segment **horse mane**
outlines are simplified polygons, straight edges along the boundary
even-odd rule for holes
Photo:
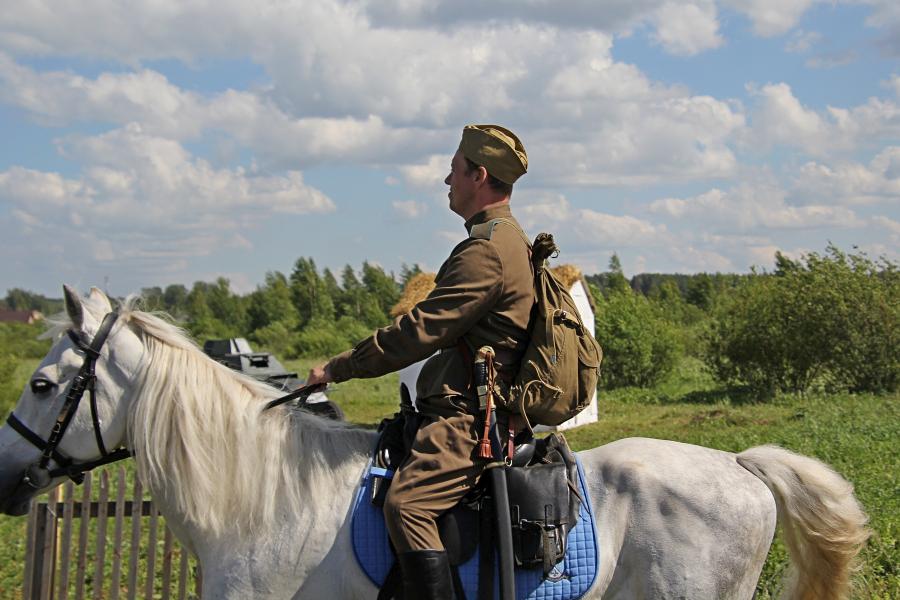
[[[280,395],[277,390],[220,364],[208,357],[181,328],[159,315],[135,309],[140,298],[129,297],[120,310],[120,321],[129,324],[144,344],[145,353],[129,415],[128,440],[135,457],[139,477],[155,495],[161,495],[186,521],[216,536],[264,531],[276,526],[276,509],[301,511],[304,495],[327,486],[334,477],[334,469],[347,460],[369,452],[372,433],[284,407],[262,413],[264,402]]]

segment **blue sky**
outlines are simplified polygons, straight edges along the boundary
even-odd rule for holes
[[[604,270],[613,251],[619,254],[627,275],[643,272],[743,272],[755,265],[770,268],[776,249],[795,257],[833,243],[900,261],[900,6],[892,0],[763,0],[611,1],[323,0],[304,2],[106,2],[1,2],[0,21],[0,233],[5,260],[0,263],[0,292],[16,286],[58,297],[61,284],[104,286],[121,296],[151,286],[227,277],[238,292],[250,292],[270,269],[289,273],[296,258],[307,255],[336,271],[369,260],[397,273],[404,262],[435,270],[464,233],[461,220],[448,211],[444,177],[463,124],[502,123],[519,133],[530,156],[530,172],[516,184],[512,207],[530,234],[553,231],[562,249],[561,259],[592,273]]]

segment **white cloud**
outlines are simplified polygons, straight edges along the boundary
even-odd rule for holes
[[[823,152],[827,146],[825,143],[828,136],[827,124],[823,118],[813,110],[804,107],[794,95],[789,85],[784,83],[764,85],[760,90],[751,89],[758,100],[752,118],[752,125],[754,136],[767,146],[779,144],[801,146],[807,151],[813,153]]]
[[[401,165],[399,168],[401,174],[406,185],[416,188],[423,189],[428,189],[445,188],[444,181],[448,173],[452,156],[451,154],[431,155],[423,162],[413,164]]]
[[[13,215],[25,229],[23,233],[34,237],[32,246],[39,237],[69,241],[77,248],[86,240],[94,261],[127,264],[131,261],[163,261],[190,256],[208,255],[223,245],[246,248],[249,241],[240,233],[277,213],[298,215],[331,211],[334,207],[332,201],[320,191],[306,185],[300,172],[290,171],[281,176],[250,174],[243,169],[216,169],[205,160],[193,157],[178,142],[146,135],[137,124],[96,137],[71,139],[65,144],[66,152],[87,165],[81,177],[71,180],[58,174],[13,167],[0,174],[0,200],[14,207]]]
[[[719,46],[723,41],[719,35],[715,3],[711,0],[699,0],[675,2],[668,0],[609,0],[602,2],[587,0],[567,1],[562,11],[557,3],[544,1],[526,2],[503,0],[487,3],[470,0],[438,0],[430,2],[415,0],[368,0],[363,2],[368,15],[379,25],[396,25],[416,27],[461,26],[488,21],[543,25],[576,30],[589,29],[615,35],[620,34],[627,35],[638,25],[645,24],[651,27],[651,36],[668,52],[679,55],[690,55]]]
[[[616,247],[657,245],[663,243],[667,232],[666,226],[662,224],[655,224],[627,215],[613,215],[587,209],[581,209],[574,215],[575,219],[574,229],[580,239],[586,242],[601,243],[605,246],[612,246]]]
[[[392,202],[392,206],[396,214],[407,219],[419,219],[427,213],[427,205],[413,200],[408,200],[406,201],[396,201]]]
[[[896,97],[900,100],[900,75],[895,74],[891,76],[890,80],[883,82],[884,86],[892,90]]]
[[[487,28],[470,24],[448,31],[373,29],[361,15],[336,4],[331,14],[309,8],[301,16],[292,5],[285,22],[269,23],[264,45],[251,53],[274,80],[267,89],[252,91],[229,90],[206,95],[180,89],[158,73],[146,69],[133,73],[103,74],[92,80],[69,72],[39,73],[0,55],[0,93],[6,102],[25,108],[37,119],[57,123],[97,121],[119,126],[138,121],[147,133],[185,141],[219,131],[254,151],[267,166],[302,168],[324,161],[376,165],[408,164],[421,156],[447,152],[458,142],[458,127],[474,114],[506,122],[511,113],[520,121],[506,124],[527,134],[526,147],[536,148],[533,163],[540,166],[532,177],[583,184],[640,183],[724,176],[733,172],[737,163],[729,143],[745,122],[738,106],[706,96],[693,96],[684,88],[655,84],[636,68],[612,60],[610,35],[589,31],[569,31],[523,24]],[[300,38],[283,30],[287,23],[300,18],[308,35]],[[714,5],[703,1],[682,10],[699,11],[714,21]],[[712,39],[688,41],[682,49],[693,52]],[[446,48],[466,48],[447,60]],[[554,123],[547,131],[533,129],[538,123]],[[703,28],[686,28],[703,37]],[[676,27],[680,21],[667,19],[668,26]],[[395,68],[382,68],[395,60]]]
[[[758,35],[768,37],[784,34],[795,26],[805,12],[813,5],[815,0],[723,0],[724,4],[745,15],[751,20],[754,32]]]
[[[893,139],[900,135],[900,106],[895,101],[871,98],[864,104],[851,108],[828,107],[823,113],[804,106],[794,95],[787,83],[766,84],[760,89],[749,87],[756,101],[751,112],[750,125],[745,138],[748,148],[767,149],[777,145],[798,148],[813,156],[838,155]]]
[[[843,161],[833,165],[811,162],[804,164],[799,170],[794,183],[794,196],[813,202],[827,202],[835,204],[860,204],[889,203],[900,204],[900,146],[891,146],[882,150],[866,165],[850,161]]]
[[[805,31],[801,29],[794,32],[788,41],[785,45],[785,51],[792,53],[798,53],[803,54],[809,52],[813,46],[817,45],[822,41],[823,37],[821,33],[814,31]]]
[[[891,57],[900,57],[900,5],[894,0],[863,0],[863,3],[869,5],[872,9],[872,13],[867,17],[866,22],[869,26],[877,28],[883,31],[878,43],[884,55]]]
[[[724,41],[718,32],[718,22],[716,8],[713,1],[692,3],[676,2],[666,2],[656,12],[653,18],[656,28],[653,38],[669,52],[676,55],[690,56],[721,46]]]
[[[804,63],[808,68],[827,69],[844,66],[852,63],[858,61],[858,55],[856,51],[851,49],[837,52],[831,52],[817,56],[811,57]]]
[[[729,190],[714,189],[691,198],[665,198],[653,202],[650,207],[652,213],[665,215],[672,218],[715,227],[720,231],[753,231],[759,229],[810,229],[822,227],[841,228],[860,227],[865,224],[852,210],[844,207],[813,204],[801,206],[789,205],[786,201],[787,193],[776,185],[760,183],[743,183]]]
[[[735,270],[735,264],[728,258],[717,251],[711,249],[699,248],[693,245],[677,243],[670,249],[671,259],[676,263],[675,271],[680,272],[728,272]]]
[[[885,216],[874,216],[871,220],[875,226],[882,228],[890,233],[892,242],[900,243],[900,221],[895,220]]]

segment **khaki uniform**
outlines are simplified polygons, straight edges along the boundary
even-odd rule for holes
[[[453,506],[476,484],[487,461],[475,457],[475,450],[483,425],[478,417],[478,405],[472,382],[471,356],[466,357],[457,345],[462,338],[472,353],[485,344],[495,348],[500,374],[513,374],[528,343],[527,326],[534,301],[533,274],[525,240],[519,230],[508,224],[499,222],[488,235],[483,224],[498,217],[514,222],[508,204],[480,212],[465,223],[468,231],[477,233],[456,246],[437,274],[435,289],[413,309],[350,350],[331,359],[327,368],[336,382],[358,377],[376,377],[405,367],[430,356],[417,380],[417,409],[425,418],[415,439],[410,456],[395,475],[383,509],[390,534],[397,551],[443,549],[434,520]]]

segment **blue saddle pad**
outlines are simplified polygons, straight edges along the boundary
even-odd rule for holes
[[[586,489],[582,465],[576,456],[580,495],[585,500],[581,505],[577,524],[570,530],[567,540],[567,553],[564,559],[555,566],[550,578],[544,580],[542,569],[517,569],[516,574],[516,600],[566,600],[579,598],[589,590],[595,580],[599,566],[599,549],[596,529],[590,498]],[[395,560],[391,551],[381,509],[372,505],[370,501],[373,483],[376,477],[384,477],[386,473],[370,464],[364,473],[354,505],[352,520],[352,536],[354,551],[357,560],[371,581],[380,588]],[[467,599],[476,599],[478,591],[478,551],[473,557],[458,569]],[[495,576],[495,598],[498,596]]]

